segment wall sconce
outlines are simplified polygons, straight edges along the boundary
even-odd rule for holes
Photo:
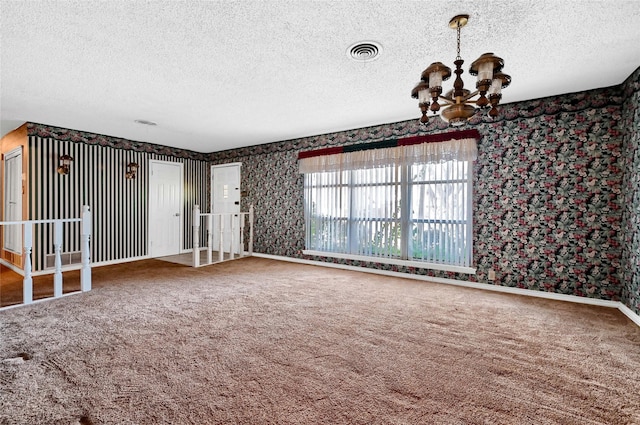
[[[57,172],[61,175],[68,175],[69,173],[69,167],[73,159],[71,156],[65,154],[65,155],[60,156],[59,161],[60,159],[60,165],[57,169]]]
[[[133,162],[127,165],[127,171],[125,175],[126,179],[135,179],[136,177],[139,166],[137,163]]]

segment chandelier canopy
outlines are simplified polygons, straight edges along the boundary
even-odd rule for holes
[[[441,113],[441,118],[453,126],[458,126],[463,124],[475,114],[477,108],[488,110],[488,116],[495,117],[498,113],[497,106],[502,98],[501,90],[509,85],[512,77],[501,72],[505,61],[491,53],[484,53],[472,63],[469,72],[472,76],[477,76],[476,91],[472,92],[464,88],[464,83],[461,77],[463,60],[460,55],[460,38],[461,28],[467,24],[470,15],[457,15],[450,20],[449,27],[457,31],[457,56],[454,62],[456,77],[452,89],[442,96],[442,82],[447,80],[451,76],[452,72],[450,68],[440,62],[433,63],[423,71],[420,82],[412,89],[411,96],[419,100],[419,107],[422,113],[420,122],[424,124],[428,122],[427,111],[431,110],[435,115],[441,108],[439,100],[444,103]],[[477,100],[471,100],[478,95]]]

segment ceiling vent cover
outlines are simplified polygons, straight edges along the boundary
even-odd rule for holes
[[[157,124],[157,123],[152,121],[140,119],[136,119],[135,122],[135,123],[143,125],[156,126]]]
[[[379,43],[372,41],[361,41],[350,46],[347,50],[347,56],[354,60],[358,62],[367,62],[375,60],[378,58],[382,51],[382,47]]]

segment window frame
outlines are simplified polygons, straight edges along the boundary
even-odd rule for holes
[[[363,184],[359,186],[392,186],[400,188],[400,210],[401,242],[400,257],[375,256],[354,254],[353,246],[359,244],[351,229],[358,224],[353,215],[354,188],[358,186],[354,181],[353,175],[362,169],[328,171],[332,173],[349,173],[348,183],[338,183],[343,187],[348,187],[349,205],[347,219],[347,237],[346,246],[348,252],[339,252],[314,249],[307,249],[310,236],[310,209],[308,191],[320,185],[310,185],[307,179],[312,179],[311,175],[323,172],[304,173],[305,248],[302,253],[309,256],[324,257],[401,266],[455,272],[469,274],[475,274],[476,270],[473,266],[473,159],[462,160],[467,163],[466,178],[456,178],[425,180],[414,182],[410,181],[412,167],[417,164],[409,164],[395,165],[399,168],[400,182]],[[468,260],[467,264],[463,265],[440,262],[432,262],[423,260],[409,259],[410,246],[412,242],[411,233],[414,223],[421,221],[427,223],[433,223],[446,221],[451,223],[460,222],[459,218],[444,219],[439,218],[433,219],[414,218],[411,210],[413,187],[418,184],[448,184],[457,182],[466,184],[466,204],[467,217],[463,219],[463,223],[468,222],[466,226],[466,253]],[[386,217],[379,220],[391,222],[397,220],[390,217]],[[372,222],[379,219],[367,219]]]

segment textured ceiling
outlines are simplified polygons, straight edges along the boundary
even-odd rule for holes
[[[512,102],[620,84],[640,65],[640,1],[502,1],[187,1],[0,1],[0,107],[2,121],[29,121],[205,152],[210,152],[416,118],[420,115],[416,103],[409,95],[424,68],[436,60],[453,67],[457,36],[447,23],[455,14],[470,14],[469,24],[462,30],[462,53],[467,88],[476,85],[466,72],[471,62],[487,50],[503,58],[514,83],[503,92],[503,102]],[[346,49],[362,39],[381,43],[383,51],[376,61],[359,63],[347,58]],[[138,124],[134,120],[156,121],[155,128]]]

